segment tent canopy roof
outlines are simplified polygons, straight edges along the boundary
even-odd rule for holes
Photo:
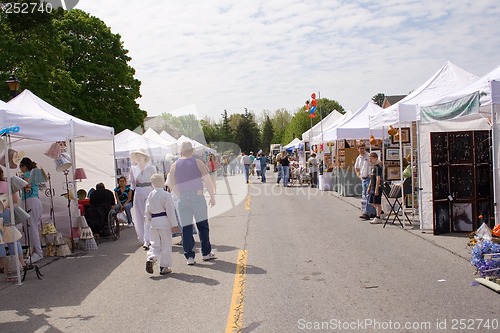
[[[113,139],[114,135],[114,128],[88,122],[68,114],[51,105],[34,94],[29,90],[25,90],[7,103],[17,107],[20,114],[31,117],[59,122],[63,122],[67,124],[68,130],[64,131],[60,130],[59,133],[49,133],[43,128],[37,129],[46,133],[45,137],[46,141],[48,136],[57,137],[57,139],[50,141],[64,140],[68,138],[99,139]]]

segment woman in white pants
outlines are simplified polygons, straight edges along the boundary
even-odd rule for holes
[[[43,258],[43,253],[41,243],[39,230],[41,225],[42,204],[38,196],[39,189],[38,184],[30,182],[30,176],[33,169],[37,168],[37,164],[28,157],[24,157],[19,164],[20,169],[23,173],[22,177],[28,184],[22,191],[22,199],[24,207],[23,207],[29,214],[28,225],[24,227],[28,230],[31,259],[32,263],[36,262]]]
[[[134,193],[133,205],[134,215],[134,224],[138,239],[142,243],[145,250],[148,250],[150,245],[150,227],[145,225],[145,216],[146,200],[149,194],[153,189],[151,182],[151,176],[156,173],[156,168],[152,165],[148,164],[150,160],[149,155],[142,151],[135,151],[130,154],[131,161],[136,165],[132,165],[130,175],[130,186]]]

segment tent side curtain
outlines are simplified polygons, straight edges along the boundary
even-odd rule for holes
[[[479,92],[475,92],[467,96],[448,102],[431,106],[420,106],[420,114],[421,122],[424,123],[436,121],[442,121],[479,113]]]

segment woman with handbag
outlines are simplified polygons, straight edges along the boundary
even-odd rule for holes
[[[121,176],[118,180],[118,186],[114,190],[117,203],[114,208],[117,213],[122,213],[123,211],[126,216],[128,225],[129,228],[133,224],[132,220],[131,209],[133,207],[132,198],[132,191],[129,185],[127,185],[127,181],[125,177]]]

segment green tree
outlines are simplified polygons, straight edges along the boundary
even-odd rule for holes
[[[276,110],[271,120],[272,125],[273,129],[273,134],[272,143],[279,143],[284,144],[283,136],[286,129],[292,118],[292,114],[287,110],[282,108]]]
[[[124,49],[119,35],[112,34],[110,30],[102,21],[79,10],[66,11],[59,9],[51,13],[9,14],[0,11],[0,70],[0,76],[6,79],[14,72],[21,79],[21,89],[28,89],[49,103],[69,114],[85,120],[114,127],[116,132],[129,128],[134,128],[143,123],[146,113],[139,109],[136,99],[140,97],[140,82],[134,78],[135,70],[128,65],[130,59],[127,55],[128,51]],[[8,99],[8,87],[1,87],[0,93],[4,100]]]
[[[140,109],[136,101],[140,96],[140,81],[134,78],[135,70],[127,64],[131,59],[128,55],[128,50],[124,49],[120,35],[112,33],[103,21],[80,10],[66,11],[63,16],[54,20],[54,25],[58,33],[58,38],[63,50],[65,68],[78,85],[77,98],[72,99],[74,114],[85,120],[114,127],[117,132],[127,128],[133,128],[143,123],[145,112]]]
[[[240,117],[235,117],[237,121],[235,132],[235,143],[239,146],[241,150],[246,152],[258,150],[260,147],[259,140],[260,132],[257,123],[255,122],[253,114],[251,113],[245,108],[245,114],[240,115]]]
[[[265,115],[265,120],[262,125],[262,139],[261,137],[262,147],[265,154],[268,154],[270,146],[273,142],[273,128],[272,123],[269,116]]]
[[[373,102],[381,107],[382,107],[385,97],[386,96],[382,93],[378,93],[378,94],[373,96],[372,99]]]

